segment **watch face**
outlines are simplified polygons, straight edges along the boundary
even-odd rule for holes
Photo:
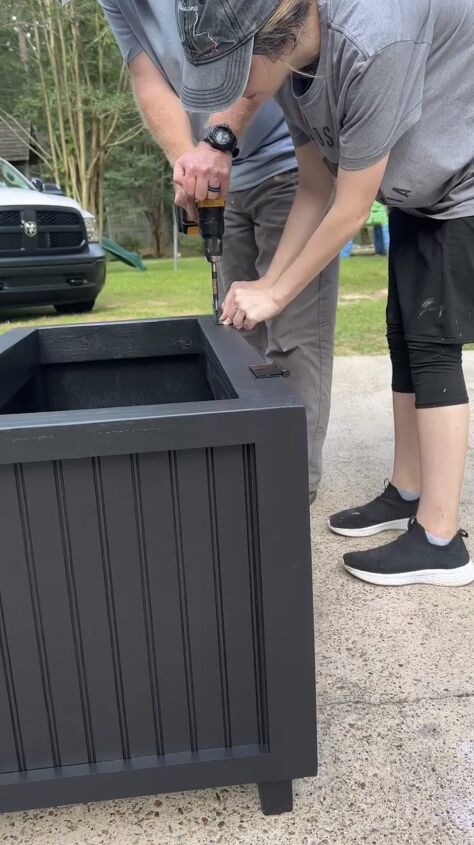
[[[220,127],[215,130],[214,135],[214,139],[217,144],[224,146],[228,144],[231,140],[231,135],[229,131],[222,127]]]

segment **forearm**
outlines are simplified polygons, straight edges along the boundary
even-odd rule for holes
[[[292,255],[292,260],[280,274],[278,279],[269,284],[249,283],[234,283],[224,303],[222,318],[224,324],[251,330],[260,322],[271,319],[280,313],[340,252],[342,248],[358,231],[367,219],[374,200],[380,188],[388,161],[388,156],[362,171],[347,171],[340,167],[332,207],[309,237],[307,243],[303,245],[303,237],[308,234],[309,224],[302,233],[298,229],[299,223],[303,227],[302,213],[310,213],[308,197],[304,203],[299,202],[299,214],[293,213],[285,234],[285,245],[280,248],[274,267],[278,272]],[[313,178],[315,200],[324,195],[333,197],[333,186],[326,182],[326,190],[322,190],[325,171],[318,168],[318,157],[314,157],[310,144],[305,144],[297,154],[303,171],[303,186],[307,191]],[[311,229],[315,223],[315,215],[311,219]],[[314,160],[314,168],[310,167],[312,156]],[[292,246],[291,237],[296,241]],[[324,209],[322,203],[319,213]]]
[[[275,284],[287,268],[296,260],[323,220],[330,202],[329,197],[316,197],[312,191],[302,187],[298,187],[292,207],[275,255],[265,277],[270,284]]]
[[[194,147],[191,125],[189,118],[178,97],[160,72],[158,68],[154,66],[145,54],[140,54],[130,65],[132,84],[138,108],[145,124],[173,166],[178,158]]]
[[[275,299],[284,307],[290,302],[338,255],[344,246],[362,227],[367,217],[365,212],[361,215],[339,206],[333,206],[319,226],[309,239],[299,254],[286,268],[280,275],[273,287]]]
[[[283,307],[302,291],[340,252],[343,247],[360,229],[368,218],[374,200],[380,187],[388,161],[388,156],[370,167],[360,171],[346,171],[340,167],[335,188],[332,207],[292,262],[283,271],[273,285],[275,300],[281,303]],[[308,153],[303,146],[300,156],[304,158]]]
[[[192,129],[188,114],[184,110],[178,97],[168,85],[169,90],[161,95],[158,110],[157,105],[156,91],[143,91],[140,97],[136,96],[137,102],[145,124],[164,151],[173,166],[178,158],[189,151],[200,139],[193,139]],[[228,125],[238,137],[247,128],[257,111],[258,105],[242,98],[228,111],[212,115],[209,121],[210,125],[214,126],[221,123]]]
[[[144,122],[154,138],[165,153],[165,154],[173,167],[176,161],[193,147],[193,140],[189,118],[183,109],[178,98],[172,93],[164,108],[160,107],[159,112],[156,107],[156,98],[143,96],[137,101]],[[174,97],[177,103],[171,102]]]
[[[244,131],[245,131],[251,122],[254,116],[261,104],[254,100],[247,100],[241,97],[231,108],[224,112],[213,114],[209,120],[209,125],[214,126],[220,124],[225,124],[229,126],[238,138]]]

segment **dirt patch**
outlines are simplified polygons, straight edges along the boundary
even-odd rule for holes
[[[366,293],[344,294],[339,297],[339,302],[346,302],[371,301],[378,301],[386,299],[387,295],[387,290],[388,289],[384,288],[377,291],[370,293]]]

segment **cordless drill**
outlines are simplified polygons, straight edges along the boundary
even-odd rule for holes
[[[223,250],[224,219],[225,201],[220,197],[215,199],[196,202],[198,213],[198,223],[189,219],[183,208],[178,210],[178,226],[181,233],[191,235],[196,235],[200,234],[202,238],[205,257],[211,265],[211,271],[213,306],[216,323],[217,325],[219,321],[218,290],[218,266],[222,258]]]

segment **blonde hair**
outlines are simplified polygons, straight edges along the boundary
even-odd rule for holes
[[[265,56],[272,60],[277,59],[293,50],[306,21],[312,4],[315,0],[281,0],[276,7],[264,25],[255,36],[254,53]]]

